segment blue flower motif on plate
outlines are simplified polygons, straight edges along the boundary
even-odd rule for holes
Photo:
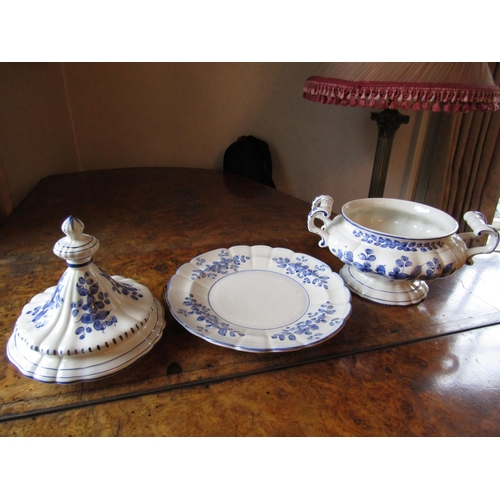
[[[220,259],[206,265],[206,260],[201,257],[197,259],[196,264],[201,269],[194,269],[191,279],[193,280],[206,278],[206,277],[214,279],[221,275],[224,275],[231,271],[238,271],[241,264],[247,262],[251,258],[248,256],[240,255],[236,255],[232,257],[229,257],[229,253],[223,250],[219,254]]]
[[[319,274],[328,270],[326,264],[316,265],[313,270],[305,263],[309,260],[304,256],[300,256],[296,258],[296,262],[292,262],[289,258],[280,257],[271,259],[276,263],[278,268],[286,269],[286,274],[291,275],[295,275],[302,280],[302,284],[311,284],[317,287],[321,287],[325,289],[328,289],[327,281],[330,277]]]
[[[191,293],[183,302],[185,309],[180,309],[176,312],[185,317],[196,316],[196,320],[200,323],[197,327],[198,332],[208,333],[209,329],[215,330],[220,336],[244,337],[245,333],[233,328],[228,323],[224,322],[208,307],[194,297]],[[330,277],[322,273],[328,272],[329,268],[326,264],[316,264],[313,269],[308,264],[309,259],[305,256],[299,254],[294,261],[287,257],[278,257],[272,258],[278,269],[284,269],[285,273],[301,280],[304,285],[319,287],[327,290]],[[228,251],[222,250],[219,254],[220,259],[207,263],[205,259],[201,257],[196,260],[195,265],[199,267],[192,271],[191,280],[210,279],[214,280],[231,272],[238,272],[242,264],[252,259],[247,255],[235,255],[231,257]],[[297,335],[307,335],[308,340],[321,337],[324,333],[315,333],[319,323],[327,322],[326,316],[336,313],[333,307],[329,302],[324,304],[316,311],[308,314],[308,319],[286,327],[279,334],[271,335],[273,339],[286,340],[284,339],[295,340]],[[342,321],[334,318],[330,320],[330,326]]]
[[[197,316],[197,321],[201,323],[197,328],[198,331],[208,333],[209,328],[216,330],[219,335],[224,336],[228,335],[231,337],[241,336],[242,338],[246,334],[231,328],[229,324],[221,321],[218,316],[212,313],[211,309],[196,300],[193,294],[189,294],[189,296],[185,298],[183,305],[187,306],[190,309],[181,309],[177,312],[185,317],[193,315]]]
[[[342,319],[337,317],[329,318],[326,316],[331,316],[335,314],[336,310],[331,303],[328,301],[321,305],[317,311],[308,313],[308,318],[304,321],[300,321],[293,325],[285,327],[280,333],[273,334],[271,338],[283,341],[287,339],[293,341],[297,340],[297,335],[306,335],[307,340],[316,340],[322,337],[324,333],[318,332],[320,323],[327,323],[331,326],[342,323]]]

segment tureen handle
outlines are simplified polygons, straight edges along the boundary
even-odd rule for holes
[[[328,222],[332,222],[330,218],[333,205],[333,199],[327,195],[321,195],[316,197],[312,203],[311,210],[308,215],[307,223],[309,231],[321,236],[321,240],[318,246],[323,247],[327,246],[329,234],[324,230]],[[315,224],[315,219],[319,219],[323,224],[321,228]]]
[[[481,212],[475,211],[470,211],[465,213],[463,217],[464,219],[473,231],[473,232],[458,234],[462,239],[466,241],[471,239],[475,236],[481,236],[486,233],[490,235],[485,246],[471,248],[466,250],[467,263],[472,263],[471,257],[475,255],[484,253],[485,254],[493,252],[499,244],[499,234],[496,228],[491,225],[487,224],[487,221],[485,217]]]

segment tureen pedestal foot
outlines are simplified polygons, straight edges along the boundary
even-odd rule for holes
[[[405,306],[419,303],[426,298],[428,291],[428,285],[423,281],[417,280],[417,281],[389,279],[378,274],[359,271],[356,267],[349,265],[344,265],[339,273],[350,290],[354,293],[364,298],[380,304]]]

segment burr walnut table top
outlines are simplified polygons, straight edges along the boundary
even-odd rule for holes
[[[318,243],[318,238],[307,230],[306,221],[310,204],[245,178],[205,169],[138,168],[95,171],[51,176],[43,179],[0,228],[0,436],[75,435],[87,436],[128,435],[236,436],[241,435],[333,436],[338,435],[500,435],[500,377],[500,254],[482,255],[450,277],[432,282],[427,300],[415,306],[403,307],[378,305],[353,295],[351,316],[341,331],[324,343],[298,351],[278,353],[246,353],[214,345],[190,333],[171,317],[165,302],[165,286],[178,267],[206,251],[238,245],[264,245],[287,248],[319,258],[337,272],[342,264]],[[57,283],[66,264],[52,253],[53,244],[62,236],[60,225],[71,214],[85,223],[85,232],[97,236],[101,245],[94,262],[108,273],[129,277],[147,286],[166,308],[166,324],[162,338],[151,352],[126,369],[107,379],[65,385],[45,384],[22,376],[6,357],[6,344],[22,308],[34,295]]]

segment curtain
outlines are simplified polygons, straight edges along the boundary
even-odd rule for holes
[[[7,176],[1,161],[0,159],[0,223],[1,225],[8,216],[9,216],[13,209],[13,203],[12,198],[9,187],[8,182]]]
[[[490,224],[492,222],[500,193],[500,111],[495,112],[445,113],[436,113],[431,117],[430,132],[435,138],[425,155],[426,169],[421,170],[423,175],[418,182],[417,195],[420,201],[449,213],[460,223],[460,232],[465,231],[464,213],[470,210],[478,210],[484,214]],[[496,84],[500,84],[500,63],[489,63]]]

